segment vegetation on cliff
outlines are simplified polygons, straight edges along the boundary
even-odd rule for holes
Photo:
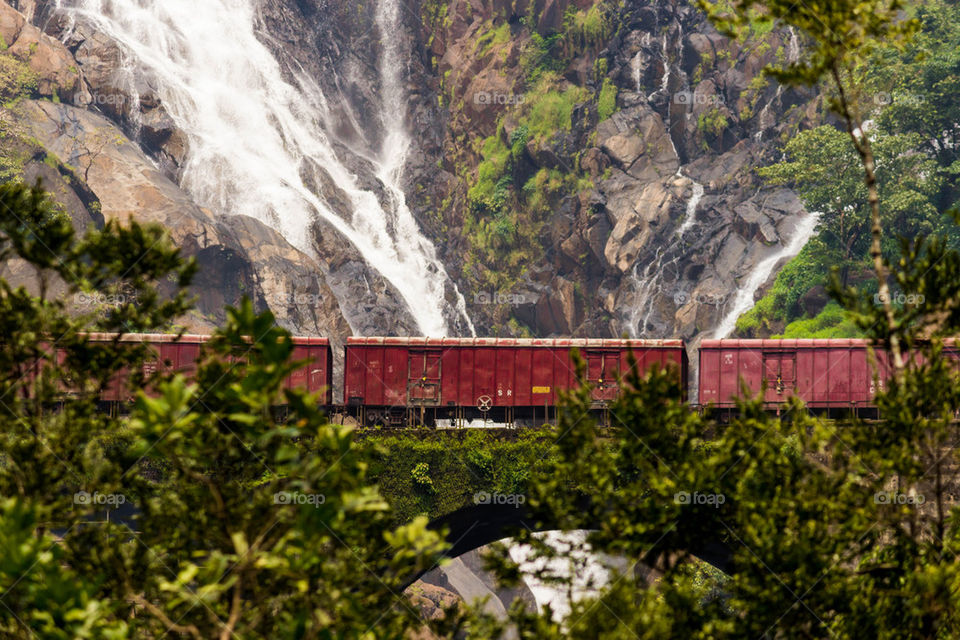
[[[607,62],[596,55],[614,30],[613,16],[618,4],[604,0],[582,10],[570,5],[557,28],[540,28],[535,3],[530,3],[526,13],[513,23],[510,15],[494,15],[484,25],[469,56],[479,61],[491,61],[507,81],[502,92],[465,95],[456,93],[452,69],[443,77],[444,105],[449,108],[451,121],[471,121],[468,111],[479,108],[495,115],[495,133],[485,136],[473,129],[457,132],[458,147],[448,149],[457,174],[467,187],[462,216],[462,232],[466,249],[463,272],[473,291],[511,291],[549,249],[542,233],[562,200],[594,188],[593,182],[578,165],[582,133],[616,112],[617,86],[600,72],[586,84],[578,84],[563,74],[578,62],[590,67]],[[426,3],[421,11],[432,32],[442,31],[450,25],[449,2]],[[496,316],[504,323],[510,319],[509,309]],[[453,207],[455,201],[447,200],[443,207]],[[514,332],[521,329],[514,319]]]
[[[29,156],[24,149],[25,144],[23,127],[16,122],[14,115],[21,100],[31,95],[37,88],[38,76],[27,64],[3,50],[0,54],[0,101],[2,101],[2,113],[0,113],[0,181],[7,181],[19,177]]]
[[[941,216],[956,201],[953,117],[937,112],[931,120],[915,115],[909,130],[893,129],[879,113],[870,154],[861,131],[849,131],[860,157],[853,157],[832,129],[812,129],[766,175],[793,184],[812,202],[819,197],[834,234],[819,237],[784,273],[766,309],[797,309],[803,287],[823,276],[823,255],[843,266],[826,285],[835,299],[818,315],[787,326],[788,335],[853,330],[883,345],[923,348],[926,358],[909,361],[877,399],[884,422],[825,422],[792,404],[787,421],[763,412],[760,402],[745,401],[728,425],[686,407],[676,377],[658,372],[630,379],[611,412],[614,429],[602,432],[591,416],[591,390],[581,388],[566,403],[552,441],[533,431],[510,442],[473,432],[454,444],[388,436],[355,443],[351,430],[329,424],[316,408],[317,398],[282,387],[293,368],[291,336],[247,303],[229,311],[192,384],[179,375],[134,376],[136,401],[129,419],[97,412],[97,398],[122,366],[142,370],[143,351],[118,344],[93,350],[84,332],[168,330],[188,305],[184,290],[196,272],[158,227],[110,224],[81,238],[38,188],[0,185],[0,259],[20,259],[38,272],[38,293],[0,282],[0,412],[6,424],[0,439],[1,632],[13,638],[326,637],[495,637],[506,625],[468,607],[424,621],[401,590],[407,578],[437,563],[444,544],[422,517],[459,506],[474,488],[524,492],[535,515],[568,529],[591,528],[591,549],[629,561],[605,588],[580,600],[563,620],[518,605],[509,612],[512,632],[523,638],[812,638],[960,638],[960,509],[957,505],[960,380],[936,340],[960,332],[960,250]],[[833,2],[828,16],[788,0],[771,0],[765,5],[811,38],[813,56],[785,76],[794,81],[861,66],[869,45],[898,35],[899,5],[883,0]],[[531,179],[540,193],[579,186],[547,170],[523,173],[521,151],[537,138],[533,101],[502,122],[477,150],[488,164],[476,201],[480,213],[497,216]],[[952,95],[954,55],[919,60],[932,98]],[[554,82],[545,83],[538,116],[566,120],[582,102],[567,99]],[[858,253],[874,249],[854,230],[869,216],[879,262],[877,290],[865,285]],[[65,300],[80,294],[113,295],[119,304],[81,317],[72,316]],[[130,501],[138,508],[133,527],[102,517],[102,508]],[[887,275],[910,303],[878,305],[874,296]],[[507,582],[521,574],[508,555],[490,558]],[[520,532],[546,559],[573,555]],[[727,574],[691,569],[695,554],[713,557]],[[758,2],[738,0],[724,9],[753,19]],[[585,43],[596,30],[589,13],[574,22]],[[889,233],[902,224],[919,235],[892,245]],[[573,591],[570,577],[545,570],[538,576]],[[290,409],[289,420],[277,422],[271,408],[281,396]],[[67,355],[63,360],[49,353],[51,335]],[[955,24],[949,13],[935,11],[932,20]],[[867,172],[863,187],[855,176],[858,162]],[[839,88],[859,87],[837,73]],[[871,192],[874,156],[879,187]],[[136,392],[150,382],[157,396]],[[67,295],[49,295],[54,281]]]
[[[958,117],[956,96],[960,86],[960,12],[955,4],[931,0],[910,10],[924,25],[913,41],[902,50],[887,45],[874,51],[865,66],[856,98],[870,125],[868,133],[874,144],[884,227],[890,231],[882,245],[883,255],[892,260],[901,250],[896,235],[915,238],[936,234],[946,237],[953,247],[960,244],[960,235],[944,212],[958,204],[960,165],[956,142]],[[846,134],[831,124],[798,133],[784,145],[785,160],[758,172],[770,183],[793,186],[809,210],[823,212],[819,237],[779,273],[774,284],[757,305],[737,322],[738,333],[746,336],[780,334],[788,324],[824,313],[812,323],[793,324],[789,337],[805,337],[802,327],[817,327],[818,335],[834,325],[837,337],[850,335],[850,330],[833,310],[799,305],[801,296],[828,283],[830,267],[838,268],[842,283],[861,283],[876,294],[876,282],[869,277],[870,209],[859,160]],[[909,304],[902,291],[891,292],[894,304]]]
[[[472,429],[466,433],[448,432],[412,434],[364,433],[358,441],[369,464],[368,476],[392,506],[394,520],[398,525],[413,521],[417,516],[426,515],[432,519],[475,504],[475,495],[479,492],[506,495],[526,495],[531,481],[548,471],[553,463],[553,436],[550,430],[531,429],[518,432],[488,432],[482,429]]]

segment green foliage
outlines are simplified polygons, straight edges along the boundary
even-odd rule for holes
[[[960,235],[941,212],[958,203],[957,175],[952,168],[956,162],[952,122],[957,102],[944,98],[943,92],[951,92],[952,68],[958,68],[960,31],[956,7],[933,1],[924,4],[915,14],[923,21],[922,33],[901,52],[896,47],[880,47],[872,55],[861,93],[875,112],[875,123],[870,132],[874,150],[879,195],[884,204],[880,222],[891,232],[880,248],[889,260],[900,253],[894,234],[912,237],[931,234],[943,235],[950,246],[960,246]],[[838,268],[842,286],[849,283],[850,274],[861,274],[870,267],[867,255],[870,242],[870,211],[861,162],[847,135],[828,125],[802,132],[789,140],[784,149],[785,160],[758,172],[773,184],[788,185],[797,191],[809,210],[822,212],[817,255],[811,254],[806,261]],[[769,294],[737,324],[746,335],[764,335],[770,327],[802,318],[784,288],[775,286],[777,301]],[[801,295],[812,283],[800,282]],[[820,277],[814,284],[823,284],[826,277]]]
[[[502,179],[510,167],[511,151],[503,142],[501,136],[498,134],[487,138],[482,142],[481,153],[482,160],[477,169],[478,174],[476,183],[470,188],[468,195],[475,209],[487,210],[497,213],[504,205],[507,198],[507,193]]]
[[[714,107],[698,116],[698,131],[702,134],[708,134],[718,138],[730,124],[724,112],[716,107]]]
[[[803,310],[800,306],[800,298],[816,286],[825,286],[829,280],[829,272],[824,269],[824,261],[834,257],[826,247],[820,238],[814,238],[778,273],[773,285],[754,307],[739,318],[736,325],[738,334],[754,337],[769,335],[778,324],[782,326],[803,315]]]
[[[845,135],[829,125],[798,133],[785,147],[786,161],[759,170],[760,175],[775,183],[795,187],[809,209],[822,212],[822,236],[825,246],[841,256],[840,266],[849,268],[851,259],[861,264],[868,249],[870,212],[859,159]],[[920,144],[919,136],[911,134],[890,134],[878,129],[875,133],[874,146],[877,159],[877,177],[881,199],[886,203],[882,213],[885,226],[893,232],[911,236],[945,229],[941,217],[932,201],[940,188],[935,160],[915,151]],[[889,243],[886,250],[896,251],[896,244]]]
[[[782,335],[772,337],[792,339],[806,338],[819,339],[846,338],[862,338],[862,333],[846,315],[843,309],[835,302],[829,302],[819,314],[812,318],[796,320],[787,325]]]
[[[26,134],[22,126],[17,123],[13,113],[18,107],[20,100],[34,94],[38,87],[39,76],[25,63],[8,53],[0,53],[0,101],[8,111],[6,117],[0,119],[0,183],[19,179],[30,154],[27,149]]]
[[[526,146],[529,140],[529,130],[526,124],[520,126],[512,133],[510,138],[511,154],[511,158],[514,162],[518,161],[526,150]]]
[[[412,469],[411,474],[414,484],[421,489],[431,493],[435,491],[433,482],[430,476],[430,466],[426,463],[419,463]]]
[[[532,86],[536,84],[544,73],[553,72],[559,72],[564,66],[558,43],[561,34],[554,34],[544,37],[534,31],[523,47],[520,58],[520,66],[523,72],[524,78],[528,86]]]
[[[551,462],[552,439],[549,433],[536,430],[526,430],[520,433],[502,434],[478,430],[467,432],[439,432],[427,435],[366,435],[361,442],[369,468],[369,476],[393,509],[394,522],[398,525],[413,521],[419,514],[435,518],[474,504],[474,495],[479,492],[498,493],[505,495],[526,495],[530,479],[546,472]],[[433,487],[425,491],[420,479],[426,472]]]
[[[32,94],[38,87],[39,76],[28,65],[12,55],[6,54],[0,54],[0,99],[6,104],[18,98]]]
[[[612,410],[613,432],[602,432],[589,416],[590,390],[575,391],[560,417],[556,439],[559,457],[551,474],[532,485],[529,504],[537,517],[559,522],[563,529],[593,529],[587,540],[593,551],[622,557],[628,570],[615,573],[600,595],[579,601],[559,625],[550,622],[549,615],[514,609],[510,617],[522,638],[742,638],[747,637],[960,638],[957,592],[943,586],[960,579],[960,567],[950,551],[960,540],[955,520],[960,513],[945,487],[957,477],[955,452],[949,442],[960,433],[952,415],[960,408],[960,380],[935,347],[927,364],[915,364],[907,383],[879,396],[882,415],[897,415],[895,428],[848,420],[839,425],[812,418],[793,401],[784,408],[787,421],[764,411],[758,401],[739,402],[739,415],[727,426],[687,410],[674,374],[654,373],[632,379]],[[569,558],[571,553],[529,535],[520,535],[543,558]],[[507,584],[513,584],[521,570],[504,554],[488,559]],[[705,552],[729,556],[725,574],[705,567],[694,557]],[[647,581],[634,568],[637,561],[656,570],[658,578]],[[545,577],[560,591],[570,587],[570,576]]]
[[[318,409],[318,398],[285,386],[286,377],[305,363],[292,361],[294,344],[269,313],[257,315],[249,301],[227,312],[227,322],[205,349],[192,382],[179,375],[143,373],[148,351],[141,344],[116,341],[91,345],[87,332],[148,332],[165,330],[189,309],[182,291],[194,274],[159,228],[110,224],[81,238],[38,188],[0,184],[0,262],[19,257],[36,271],[38,296],[0,280],[0,408],[6,427],[0,434],[0,531],[1,635],[12,638],[154,638],[172,635],[203,639],[219,637],[407,637],[431,627],[442,636],[459,623],[453,611],[440,623],[425,623],[397,594],[409,576],[434,565],[442,543],[420,518],[395,528],[389,507],[372,486],[349,429],[330,425]],[[135,399],[129,419],[98,411],[100,392],[112,383]],[[135,524],[104,517],[105,508],[127,503],[136,507]],[[110,297],[116,304],[107,309],[70,308],[81,297]],[[276,405],[285,404],[289,420],[280,424],[273,416]],[[118,380],[115,374],[124,368],[136,373]],[[151,395],[137,391],[149,381]]]
[[[511,37],[511,32],[509,23],[505,22],[495,29],[491,25],[489,29],[477,38],[474,45],[476,49],[480,49],[479,57],[485,57],[490,51],[507,43]]]
[[[617,109],[617,99],[618,89],[614,83],[608,78],[604,78],[602,87],[597,101],[599,122],[601,122],[609,118]]]
[[[74,492],[92,485],[111,492],[122,469],[109,453],[123,431],[121,425],[95,412],[97,395],[123,366],[137,367],[144,350],[117,344],[92,349],[82,329],[108,331],[149,331],[161,328],[187,307],[182,294],[164,302],[156,295],[156,283],[172,272],[185,284],[192,276],[193,266],[184,265],[158,228],[109,224],[102,230],[77,239],[68,217],[59,213],[40,188],[8,183],[0,186],[0,262],[19,257],[34,269],[39,298],[0,279],[0,324],[5,339],[0,344],[0,411],[7,427],[0,436],[0,491],[5,497],[0,509],[0,533],[5,551],[0,567],[5,606],[0,613],[0,625],[6,637],[127,637],[132,625],[127,619],[130,607],[125,598],[112,595],[105,568],[91,568],[92,548],[113,556],[117,528],[80,526],[93,514],[93,507],[74,504]],[[110,312],[69,310],[69,301],[92,290],[120,301]],[[49,347],[54,338],[64,357],[56,358]],[[58,296],[47,297],[54,283],[59,287]],[[55,541],[48,532],[51,528],[62,532]],[[48,411],[59,404],[60,412]],[[98,535],[96,547],[89,545]]]
[[[564,82],[552,72],[543,73],[535,88],[527,94],[525,101],[512,116],[518,124],[507,139],[502,119],[495,135],[478,142],[478,150],[481,157],[475,180],[468,191],[470,210],[464,222],[464,230],[469,241],[470,249],[465,270],[470,278],[480,286],[506,290],[519,278],[525,268],[538,258],[539,233],[550,212],[550,202],[566,193],[577,192],[592,186],[591,182],[572,169],[566,175],[555,170],[538,177],[525,174],[531,164],[524,160],[529,145],[539,146],[548,145],[558,132],[572,130],[572,114],[575,106],[590,99],[587,90]]]
[[[228,309],[228,323],[217,335],[192,384],[177,376],[159,385],[159,398],[139,397],[130,423],[135,443],[129,452],[130,460],[144,459],[164,469],[164,483],[159,486],[140,476],[133,477],[143,497],[139,543],[154,551],[146,566],[126,563],[121,572],[149,576],[138,585],[147,600],[157,602],[166,617],[197,629],[204,639],[222,631],[222,620],[230,620],[239,635],[295,635],[300,628],[317,634],[368,629],[370,609],[384,613],[377,624],[381,633],[393,636],[420,624],[406,607],[393,608],[394,594],[410,571],[430,567],[439,548],[439,538],[426,530],[424,519],[394,530],[388,506],[367,481],[364,464],[353,446],[350,430],[329,425],[317,407],[317,398],[299,390],[285,389],[285,378],[304,363],[291,361],[294,348],[288,332],[277,327],[271,313],[256,315],[248,300],[238,309]],[[285,425],[273,422],[270,409],[282,401],[291,412]],[[315,611],[332,612],[318,619]]]
[[[542,144],[561,131],[570,131],[572,127],[572,115],[575,105],[586,102],[590,97],[586,89],[571,84],[562,90],[555,89],[560,83],[560,79],[552,73],[545,73],[526,97],[523,108],[524,123],[528,126],[532,140],[538,144]]]
[[[606,2],[597,2],[588,8],[579,10],[572,5],[568,7],[564,17],[563,34],[564,49],[569,56],[590,48],[599,48],[603,46],[612,26],[612,20],[608,17]]]
[[[958,204],[960,189],[957,181],[960,147],[955,142],[960,139],[960,106],[955,98],[960,88],[960,10],[955,4],[934,0],[928,0],[915,8],[914,18],[922,21],[922,30],[907,46],[903,53],[888,49],[880,50],[871,65],[872,73],[867,91],[876,104],[884,106],[877,115],[878,124],[882,130],[917,135],[917,148],[936,162],[942,186],[934,199],[937,209],[943,211]]]
[[[897,290],[910,296],[904,305],[878,304],[869,287],[846,286],[835,272],[829,288],[840,304],[829,308],[805,330],[840,331],[852,325],[881,349],[899,343],[922,351],[924,358],[910,358],[902,376],[893,377],[876,397],[883,423],[845,420],[838,424],[812,418],[797,401],[780,408],[787,420],[764,411],[760,400],[738,402],[738,415],[726,426],[685,408],[675,376],[656,374],[632,378],[612,410],[612,447],[589,416],[590,391],[576,391],[562,413],[556,442],[559,458],[552,476],[532,486],[530,506],[565,529],[591,528],[589,543],[594,550],[624,558],[630,570],[616,575],[599,597],[582,599],[562,622],[516,608],[510,613],[519,637],[744,638],[960,638],[960,565],[954,555],[960,541],[960,509],[947,489],[960,479],[955,443],[960,434],[960,380],[953,346],[949,356],[937,339],[960,331],[960,255],[945,238],[902,238],[896,257],[874,244],[878,278],[890,272]],[[799,6],[788,2],[732,1],[707,7],[721,29],[730,32],[751,22],[753,11],[798,28],[811,41],[806,59],[780,74],[785,81],[814,83],[832,74],[838,90],[850,89],[847,78],[882,41],[896,42],[915,27],[896,2],[839,2]],[[852,130],[861,123],[844,97],[834,103],[848,126],[866,178],[875,240],[882,238],[872,140]],[[726,550],[728,579],[705,581],[686,566],[693,555],[709,549]],[[886,181],[901,186],[911,178],[897,175],[896,161],[914,162],[918,141],[893,138],[887,159],[876,166],[891,172]],[[923,199],[886,197],[894,217],[918,206]],[[520,569],[503,555],[490,561],[506,579],[516,578]],[[531,537],[521,536],[546,558],[569,555]],[[651,582],[640,579],[634,563],[652,565],[659,577]],[[894,191],[920,193],[928,200],[930,192],[908,188]],[[570,589],[570,578],[560,576],[555,582]],[[793,277],[809,279],[799,267]],[[797,267],[810,264],[810,252]]]

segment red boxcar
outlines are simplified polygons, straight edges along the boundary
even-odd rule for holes
[[[122,343],[144,343],[150,347],[154,357],[145,361],[143,367],[143,374],[150,375],[159,370],[184,373],[189,379],[194,373],[202,345],[211,338],[205,335],[188,335],[180,336],[164,334],[127,334],[122,337]],[[328,338],[300,338],[294,337],[293,359],[298,361],[307,360],[307,364],[296,371],[286,381],[286,388],[300,388],[312,393],[323,391],[323,405],[332,405],[332,384],[333,368],[332,351]],[[127,375],[123,373],[114,380],[102,396],[102,401],[109,403],[128,402],[132,395],[126,380]],[[89,334],[88,339],[94,343],[114,342],[115,334]]]
[[[699,401],[701,405],[712,405],[719,408],[730,408],[734,406],[733,398],[741,396],[741,381],[745,384],[751,396],[759,394],[765,382],[764,401],[768,409],[776,410],[791,396],[800,397],[810,409],[875,414],[873,399],[877,390],[873,369],[868,358],[868,341],[853,339],[743,340],[729,339],[725,340],[704,340],[700,346],[699,369]],[[879,388],[882,389],[890,374],[886,351],[875,348],[879,377]],[[956,360],[958,355],[955,343],[947,340],[945,355]]]
[[[628,366],[628,353],[632,350],[642,371],[655,364],[675,364],[682,381],[686,381],[687,361],[682,341],[676,340],[526,339],[468,338],[349,338],[345,347],[344,400],[348,410],[364,425],[430,423],[436,420],[446,420],[459,424],[479,417],[509,424],[548,419],[550,410],[557,404],[560,392],[578,385],[570,351],[577,347],[587,364],[587,378],[594,386],[594,405],[601,408],[617,396],[621,374]]]

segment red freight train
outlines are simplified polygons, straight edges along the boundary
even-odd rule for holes
[[[742,396],[741,383],[745,384],[750,396],[759,394],[765,383],[764,402],[767,409],[776,410],[789,398],[795,396],[803,400],[809,408],[869,412],[873,410],[873,397],[876,391],[872,369],[868,360],[868,341],[852,339],[811,340],[728,339],[724,340],[704,340],[700,347],[699,380],[699,401],[702,406],[709,405],[722,409],[731,409],[735,404],[734,399]],[[887,378],[885,352],[875,351],[881,371],[881,384]]]
[[[521,425],[547,422],[559,398],[558,392],[576,387],[578,383],[570,352],[575,347],[587,363],[586,380],[594,386],[593,396],[595,408],[602,409],[618,395],[622,372],[627,371],[629,354],[633,353],[641,372],[656,364],[662,366],[673,363],[681,380],[686,380],[687,356],[681,340],[539,339],[457,338],[349,338],[345,350],[344,397],[346,411],[364,425],[449,424],[457,427],[478,419]]]
[[[793,340],[727,339],[723,340],[704,340],[700,347],[699,376],[699,404],[729,410],[735,406],[734,398],[741,396],[741,379],[751,396],[759,394],[765,383],[764,400],[767,410],[778,410],[787,399],[794,396],[800,398],[812,410],[834,413],[855,413],[865,416],[876,416],[876,408],[873,401],[875,393],[883,388],[890,375],[887,354],[883,349],[874,349],[878,370],[879,390],[874,379],[874,372],[868,357],[868,341],[856,339],[799,339]],[[952,340],[946,342],[943,356],[958,360],[957,344]]]
[[[294,338],[294,359],[308,362],[290,377],[286,385],[321,394],[321,403],[331,413],[354,418],[361,425],[407,426],[416,425],[466,426],[478,419],[515,425],[536,424],[551,420],[561,392],[588,382],[593,388],[594,408],[602,411],[616,398],[631,352],[642,372],[656,365],[673,365],[685,389],[688,364],[684,344],[679,340],[429,338],[349,338],[345,347],[344,404],[333,402],[333,354],[327,338]],[[743,384],[751,397],[764,389],[765,408],[778,412],[789,397],[798,397],[813,411],[875,415],[874,395],[877,390],[865,340],[735,340],[704,340],[700,348],[697,404],[731,412]],[[156,356],[144,364],[145,375],[160,370],[193,374],[201,348],[210,336],[176,335],[124,335],[123,342],[148,344]],[[123,372],[104,393],[101,401],[113,408],[131,401],[127,372]],[[575,347],[586,362],[585,378],[578,381],[570,354]],[[877,350],[880,390],[889,376],[885,351]],[[960,352],[955,341],[946,341],[944,356],[960,362]],[[90,334],[91,342],[113,342],[114,334]]]
[[[120,343],[135,343],[146,344],[153,351],[153,358],[144,361],[143,374],[149,376],[158,371],[183,373],[189,379],[196,370],[201,347],[211,337],[204,335],[131,334],[124,334]],[[294,348],[292,358],[298,361],[306,360],[307,364],[296,371],[286,381],[287,388],[300,388],[312,393],[323,391],[326,405],[333,405],[332,391],[333,361],[329,340],[325,338],[293,338]],[[112,380],[110,387],[101,395],[101,401],[108,404],[124,403],[130,400],[131,394],[128,383],[129,372],[123,372]],[[112,343],[117,336],[110,334],[95,334],[87,335],[91,343]]]

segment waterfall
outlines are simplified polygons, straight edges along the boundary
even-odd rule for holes
[[[680,238],[691,228],[696,220],[696,210],[704,194],[704,187],[700,182],[693,181],[691,197],[687,204],[685,218],[676,235]]]
[[[665,93],[669,91],[670,71],[671,73],[668,51],[668,35],[665,33],[662,40],[662,51],[664,71],[661,86],[661,91]]]
[[[680,281],[680,260],[684,255],[685,244],[683,238],[696,222],[696,211],[704,195],[704,186],[683,173],[682,167],[677,170],[676,177],[689,179],[692,184],[692,194],[686,205],[684,219],[666,248],[658,247],[654,258],[640,274],[639,263],[634,266],[630,278],[634,291],[634,303],[630,308],[628,319],[628,331],[632,337],[641,337],[647,335],[647,327],[656,307],[657,300],[664,292],[668,276],[672,275],[672,283]],[[676,305],[681,307],[685,300],[684,294],[678,290],[673,292],[673,298]]]
[[[767,129],[775,126],[776,122],[770,115],[770,111],[771,105],[779,99],[782,94],[783,89],[783,85],[778,84],[775,94],[763,107],[758,115],[757,122],[758,131],[755,133],[754,138],[757,143],[762,141],[763,132]]]
[[[400,77],[405,52],[399,50],[401,24],[398,0],[380,0],[375,21],[384,43],[380,63],[382,143],[371,155],[359,150],[356,154],[370,160],[388,198],[383,204],[338,157],[328,133],[326,100],[317,84],[301,73],[295,86],[284,80],[279,62],[258,39],[254,0],[56,0],[58,9],[72,19],[83,19],[117,43],[131,64],[150,73],[156,79],[157,92],[176,125],[189,137],[190,152],[183,166],[182,186],[198,204],[221,215],[246,214],[270,225],[301,251],[313,255],[311,227],[320,218],[341,233],[402,297],[423,334],[438,336],[449,334],[447,288],[456,300],[451,315],[474,333],[462,299],[439,260],[434,246],[424,237],[408,207],[400,183],[411,140],[404,126],[406,102]],[[322,193],[315,193],[307,184],[334,184],[350,210],[338,211]],[[340,300],[341,307],[348,307],[352,301]]]
[[[799,222],[789,242],[780,249],[757,264],[749,275],[744,285],[738,289],[730,310],[723,318],[714,332],[713,337],[719,339],[728,337],[734,330],[739,317],[754,306],[754,296],[756,292],[770,277],[777,264],[782,260],[796,256],[814,235],[821,213],[810,213]]]
[[[790,35],[788,42],[788,52],[787,61],[792,64],[797,63],[800,57],[800,49],[799,38],[794,28],[791,26],[787,28]]]
[[[633,77],[636,93],[641,94],[642,92],[642,76],[643,52],[641,49],[632,60],[631,65],[633,68]]]

